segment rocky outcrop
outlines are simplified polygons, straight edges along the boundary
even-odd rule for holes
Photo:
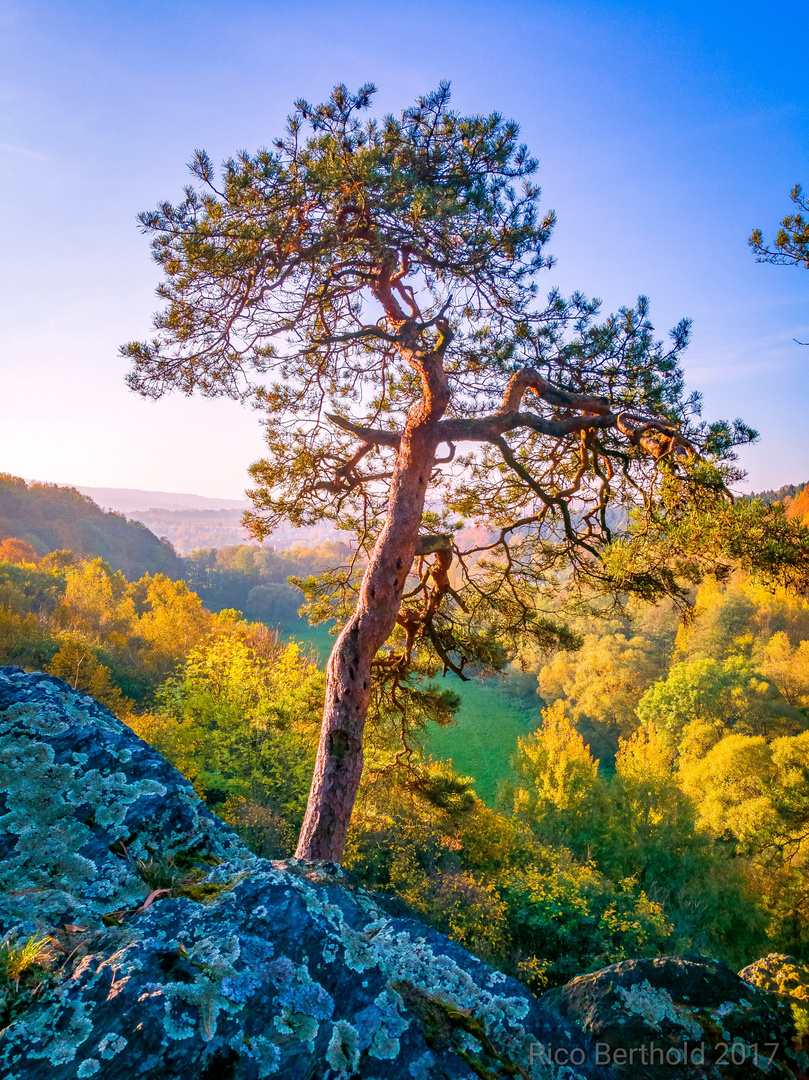
[[[771,954],[744,968],[739,974],[741,978],[752,985],[775,994],[781,1001],[789,1006],[797,1029],[798,1040],[802,1049],[806,1050],[809,1043],[809,966],[792,956],[781,954]]]
[[[801,1075],[807,1058],[792,1046],[795,1032],[790,1007],[778,997],[745,981],[722,962],[696,955],[629,960],[578,978],[542,997],[541,1001],[570,1020],[596,1043],[596,1060],[614,1070],[614,1075],[652,1080],[715,1080]]]
[[[0,1076],[5,1080],[138,1080],[351,1080],[581,1080],[622,1076],[679,1079],[795,1077],[804,1058],[789,1045],[794,1033],[789,1002],[740,979],[723,964],[696,956],[630,961],[587,975],[537,999],[525,988],[388,903],[356,887],[335,865],[271,862],[253,857],[232,830],[207,810],[184,779],[108,711],[55,678],[2,667],[0,675]]]
[[[233,831],[205,808],[189,784],[168,763],[95,700],[72,690],[59,680],[45,675],[24,675],[13,667],[0,670],[0,780],[0,892],[4,893],[0,932],[7,934],[12,925],[41,923],[56,927],[66,922],[101,929],[103,913],[139,905],[149,892],[140,870],[152,860],[200,863],[247,857],[249,853]]]
[[[104,708],[52,677],[0,670],[0,851],[3,873],[0,930],[9,948],[50,937],[50,960],[5,986],[5,1028],[0,1039],[0,1075],[11,1080],[147,1078],[157,1080],[256,1080],[260,1077],[399,1080],[514,1077],[602,1077],[587,1037],[577,1035],[521,986],[413,919],[391,915],[364,891],[351,887],[338,867],[266,862],[251,856],[231,830],[206,810],[185,780]],[[563,1043],[580,1052],[582,1067],[566,1071],[540,1061],[538,1046]]]

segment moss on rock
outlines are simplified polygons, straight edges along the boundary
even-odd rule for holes
[[[0,668],[0,734],[7,752],[0,777],[0,855],[3,859],[0,929],[18,934],[51,933],[60,948],[57,978],[0,1033],[0,1074],[7,1080],[72,1080],[76,1078],[166,1080],[183,1077],[256,1080],[260,1077],[387,1080],[463,1080],[521,1075],[529,1080],[571,1080],[602,1077],[586,1036],[567,1032],[553,1009],[541,1006],[525,987],[499,973],[416,920],[392,916],[361,889],[351,888],[339,866],[267,861],[251,856],[230,829],[202,806],[187,783],[162,758],[96,702],[50,677]],[[581,1048],[585,1064],[574,1070],[543,1064],[531,1050],[541,1042],[563,1041]],[[442,1014],[453,1035],[437,1039],[426,1020],[425,1001]],[[153,886],[165,880],[166,892],[144,904]],[[172,864],[185,875],[174,881]]]
[[[793,1048],[794,1027],[789,1009],[777,997],[742,980],[723,962],[705,957],[691,955],[626,961],[579,978],[542,996],[541,1000],[567,1017],[602,1046],[600,1060],[609,1063],[618,1075],[653,1080],[761,1080],[765,1077],[791,1078],[802,1073],[808,1061]]]
[[[789,1004],[794,1020],[800,1047],[805,1050],[809,1035],[809,967],[794,957],[782,954],[769,954],[744,968],[739,974],[742,979],[754,986],[776,994]]]

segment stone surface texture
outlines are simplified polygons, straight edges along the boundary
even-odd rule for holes
[[[803,1010],[809,1017],[809,966],[792,956],[781,954],[770,954],[745,967],[740,973],[740,977],[754,986],[773,992],[787,999],[794,1011]]]
[[[21,1010],[10,1010],[0,1041],[0,1075],[6,1080],[147,1078],[155,1080],[257,1080],[262,1077],[322,1080],[436,1080],[519,1076],[560,1080],[601,1076],[588,1041],[519,985],[412,918],[393,917],[368,894],[349,885],[339,867],[268,862],[251,856],[232,831],[202,805],[187,782],[111,713],[55,678],[0,668],[0,856],[2,863],[0,935],[12,943],[47,934],[54,940],[57,960],[53,977]],[[198,870],[196,882],[184,895],[161,894],[145,906],[151,888],[137,873],[137,865],[173,859]],[[531,1046],[551,1042],[579,1048],[585,1064],[574,1070],[541,1063]]]
[[[336,865],[272,862],[253,857],[232,830],[201,804],[190,785],[165,760],[99,704],[52,677],[0,667],[0,941],[7,950],[47,940],[47,958],[17,979],[0,977],[0,1076],[5,1080],[181,1080],[507,1080],[583,1080],[623,1076],[680,1079],[798,1077],[805,1058],[790,1047],[794,1032],[789,1004],[778,995],[744,981],[719,962],[692,956],[630,961],[587,975],[540,998],[391,904],[360,889]],[[653,1043],[667,1049],[706,1043],[706,1064],[644,1064],[638,1049]],[[715,1063],[721,1043],[745,1047],[743,1062]],[[767,1042],[779,1044],[771,1065],[765,1062]],[[621,1055],[637,1050],[630,1067]]]
[[[626,961],[578,978],[544,995],[541,1000],[591,1036],[596,1044],[596,1058],[614,1069],[616,1075],[661,1080],[674,1077],[698,1080],[802,1076],[808,1059],[794,1045],[795,1032],[791,1010],[782,998],[749,984],[722,962],[701,956],[684,955]]]

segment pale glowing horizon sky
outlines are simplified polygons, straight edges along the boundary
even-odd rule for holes
[[[120,0],[4,0],[0,9],[0,184],[4,205],[0,301],[0,472],[66,484],[176,491],[231,499],[243,496],[249,464],[263,454],[259,413],[230,402],[172,396],[152,404],[127,391],[118,345],[148,335],[157,274],[134,216],[165,198],[176,201],[187,178],[185,164],[198,146],[216,160],[272,142],[295,98],[322,100],[337,81],[378,84],[376,112],[397,111],[444,78],[453,81],[453,105],[462,112],[499,111],[520,121],[524,139],[539,160],[544,207],[556,209],[559,223],[549,248],[559,261],[545,283],[602,297],[606,312],[647,293],[661,336],[683,315],[694,318],[693,342],[683,362],[690,387],[705,393],[705,418],[741,416],[763,435],[742,457],[752,490],[809,480],[809,351],[792,340],[809,341],[809,270],[756,264],[745,240],[755,225],[771,240],[797,181],[809,189],[809,6],[792,3],[630,3],[445,1],[441,4],[247,0]]]

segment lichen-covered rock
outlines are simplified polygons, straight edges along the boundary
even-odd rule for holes
[[[809,966],[792,956],[780,954],[769,954],[742,969],[739,973],[740,978],[754,986],[809,1003]]]
[[[140,903],[150,890],[136,869],[139,860],[186,858],[210,863],[249,855],[239,838],[201,803],[190,785],[156,752],[91,697],[75,692],[58,678],[0,667],[0,894],[0,937],[36,919],[56,926],[66,922],[100,929],[103,913]]]
[[[792,1047],[794,1028],[789,1008],[773,994],[746,983],[724,963],[695,955],[625,961],[579,978],[542,996],[542,1001],[571,1020],[596,1042],[596,1060],[612,1067],[617,1075],[652,1080],[720,1080],[755,1080],[766,1077],[793,1077],[806,1067],[806,1058]]]
[[[0,1041],[0,1075],[6,1080],[116,1080],[120,1078],[212,1080],[350,1080],[498,1080],[514,1076],[559,1080],[604,1077],[589,1037],[514,982],[415,920],[390,915],[368,894],[351,886],[338,867],[269,862],[250,856],[229,828],[204,809],[189,786],[164,760],[98,704],[53,678],[0,668],[0,843],[4,894],[0,899],[0,930],[16,941],[47,933],[57,951],[52,979],[5,1013]],[[157,892],[137,869],[146,859],[196,866],[193,884]],[[548,1060],[543,1050],[563,1045],[573,1066]]]
[[[740,978],[754,986],[770,991],[782,997],[790,1006],[798,1033],[804,1049],[809,1035],[809,966],[792,956],[780,954],[770,954],[744,968],[739,974]]]

